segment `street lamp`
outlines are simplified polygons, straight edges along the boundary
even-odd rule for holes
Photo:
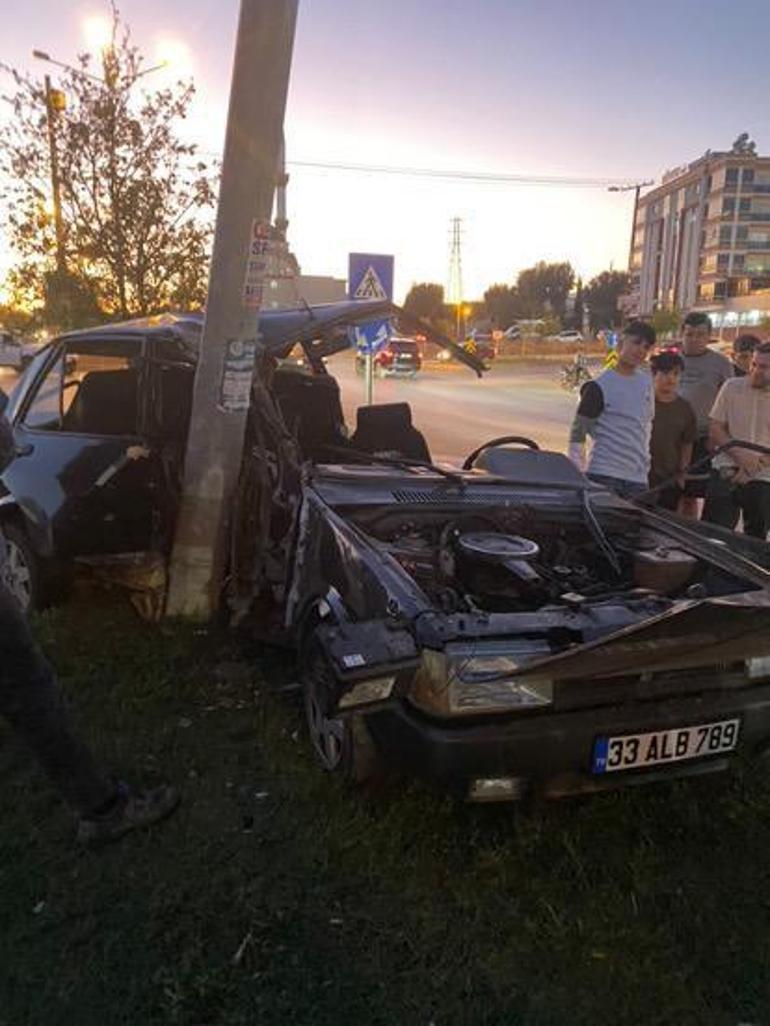
[[[634,238],[640,193],[642,188],[655,184],[651,179],[636,183],[625,185],[613,185],[608,187],[608,192],[623,192],[634,191],[634,203],[632,219],[631,234],[629,250],[628,269],[630,273],[633,261]]]
[[[103,62],[105,66],[105,78],[98,76],[84,70],[52,58],[47,52],[35,49],[32,53],[35,58],[55,65],[78,75],[89,78],[111,89],[115,87],[114,76],[107,67],[107,59],[103,55]],[[157,64],[139,72],[135,77],[134,81],[155,71],[160,70],[168,66],[169,60],[164,60]],[[112,47],[106,47],[102,53],[106,55]]]

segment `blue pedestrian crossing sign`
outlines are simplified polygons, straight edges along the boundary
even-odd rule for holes
[[[351,253],[349,257],[348,292],[349,299],[372,300],[393,300],[394,257],[389,255],[375,254]],[[386,344],[390,335],[390,322],[386,320],[379,320],[352,328],[356,348],[364,353],[377,351]]]

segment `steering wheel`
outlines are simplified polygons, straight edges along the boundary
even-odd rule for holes
[[[462,466],[463,471],[471,469],[475,461],[481,453],[488,449],[507,444],[515,444],[524,446],[535,451],[539,451],[539,447],[537,443],[527,437],[521,436],[502,436],[486,442],[474,450],[465,460]]]

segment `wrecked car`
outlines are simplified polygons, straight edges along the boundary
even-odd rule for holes
[[[387,770],[427,777],[470,801],[517,800],[532,792],[552,797],[725,769],[736,758],[770,753],[770,546],[708,525],[685,522],[627,503],[585,478],[562,454],[540,451],[533,439],[505,436],[469,453],[462,468],[435,463],[409,403],[359,407],[354,431],[348,431],[328,357],[350,345],[349,324],[396,314],[387,303],[370,302],[264,315],[243,466],[234,505],[226,603],[242,625],[297,648],[309,738],[322,768],[359,782]],[[0,514],[18,560],[29,569],[29,590],[53,581],[64,562],[149,550],[167,552],[177,503],[200,323],[193,318],[166,319],[65,335],[37,357],[10,400],[18,454],[4,475]],[[305,368],[285,359],[297,343],[305,349]],[[454,356],[479,372],[484,365],[459,349]]]

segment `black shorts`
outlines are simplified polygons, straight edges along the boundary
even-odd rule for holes
[[[710,477],[710,463],[704,463],[692,473],[688,470],[683,495],[690,497],[705,498]],[[704,460],[710,455],[708,445],[707,436],[700,436],[694,441],[691,465],[698,463]]]

